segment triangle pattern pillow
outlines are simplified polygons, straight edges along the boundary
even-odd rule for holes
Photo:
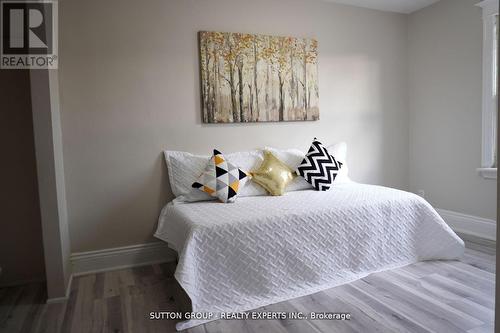
[[[221,152],[214,149],[214,153],[202,174],[197,181],[192,184],[192,187],[207,193],[211,196],[220,199],[218,200],[225,203],[230,202],[234,202],[240,189],[244,186],[249,177],[247,173],[226,160]]]
[[[315,137],[308,152],[302,162],[297,168],[297,173],[313,186],[318,191],[325,191],[330,189],[343,163],[337,161],[319,141]]]

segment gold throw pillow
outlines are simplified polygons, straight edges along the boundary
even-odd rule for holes
[[[264,160],[258,169],[252,172],[251,171],[252,180],[256,182],[274,196],[280,196],[284,194],[287,184],[295,178],[296,174],[284,163],[277,158],[269,151],[265,150],[264,153]]]

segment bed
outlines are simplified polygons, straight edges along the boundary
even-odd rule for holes
[[[217,313],[246,311],[289,299],[310,294],[361,278],[371,273],[403,266],[419,261],[439,259],[448,260],[460,258],[464,250],[464,243],[447,225],[430,204],[415,194],[385,187],[355,183],[346,183],[334,186],[330,191],[322,192],[311,190],[288,192],[282,197],[260,196],[243,197],[231,204],[222,204],[211,201],[188,203],[169,202],[162,211],[155,236],[169,244],[179,255],[175,277],[190,299],[193,311],[214,313],[212,320],[217,319]],[[182,330],[207,322],[207,320],[188,320],[177,324],[177,329]]]

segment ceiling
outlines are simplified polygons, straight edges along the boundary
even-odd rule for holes
[[[361,7],[386,11],[408,14],[423,8],[439,1],[440,0],[323,0],[328,2],[332,2]]]

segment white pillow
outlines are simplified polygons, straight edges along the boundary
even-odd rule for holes
[[[170,186],[173,194],[177,197],[182,196],[182,200],[187,201],[213,200],[211,196],[198,190],[193,191],[192,185],[203,172],[210,158],[209,156],[195,155],[187,152],[173,151],[164,151],[164,154],[168,170]],[[250,171],[259,166],[263,159],[263,153],[257,150],[245,152],[239,152],[225,155],[228,161],[239,167],[245,171]],[[242,188],[239,197],[262,195],[266,195],[266,191],[256,183],[250,181]]]
[[[347,154],[347,146],[346,142],[341,142],[336,144],[331,145],[326,148],[329,152],[329,153],[335,157],[335,159],[343,164],[337,175],[335,180],[335,184],[348,183],[352,182],[348,175]]]

